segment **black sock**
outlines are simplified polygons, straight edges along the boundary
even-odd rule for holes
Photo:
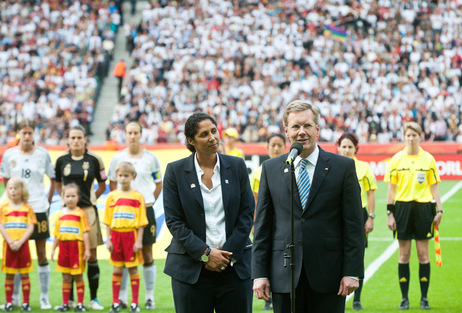
[[[357,288],[354,292],[354,300],[352,301],[360,301],[360,299],[363,283],[363,279],[360,279],[359,281],[359,285],[358,290]]]
[[[409,263],[405,264],[399,263],[398,269],[399,275],[399,279],[400,287],[402,295],[402,298],[408,298],[409,282],[410,276],[410,272]]]
[[[423,298],[427,298],[427,294],[429,286],[430,280],[430,263],[425,263],[427,264],[420,264],[419,269],[419,276],[421,292],[421,297]]]
[[[88,262],[87,264],[88,266],[87,275],[89,283],[91,300],[97,298],[97,291],[99,284],[99,277],[100,271],[97,260],[96,262]]]

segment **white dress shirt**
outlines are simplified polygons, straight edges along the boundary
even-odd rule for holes
[[[209,247],[213,249],[221,249],[226,240],[225,214],[222,195],[220,167],[219,157],[217,153],[217,161],[214,168],[214,173],[212,177],[212,187],[210,190],[202,181],[202,177],[204,172],[199,165],[196,154],[194,159],[196,172],[198,179],[203,200],[206,225],[206,242]]]

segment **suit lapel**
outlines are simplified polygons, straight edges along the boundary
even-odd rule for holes
[[[229,200],[231,190],[230,190],[233,185],[233,183],[239,183],[237,182],[232,182],[231,179],[232,179],[231,166],[225,159],[223,155],[219,154],[220,164],[221,189],[222,190],[223,206],[226,213]]]
[[[195,154],[192,154],[186,161],[185,168],[184,166],[185,174],[185,180],[187,185],[190,189],[195,198],[203,210],[204,210],[202,194],[201,193],[200,186],[194,164],[194,160]]]
[[[331,167],[329,163],[329,155],[323,150],[319,147],[320,152],[313,177],[312,182],[306,206],[303,212],[307,211],[307,210],[320,188]]]
[[[291,171],[291,166],[287,164],[286,163],[285,161],[288,155],[289,154],[285,154],[285,155],[281,157],[282,162],[283,162],[281,167],[280,168],[280,173],[278,173],[278,175],[282,175],[284,179],[285,185],[287,189],[288,195],[290,195],[291,189],[291,176],[292,178]],[[294,197],[295,203],[300,209],[301,207],[301,203],[299,195],[298,187],[296,183],[296,181],[294,181]]]

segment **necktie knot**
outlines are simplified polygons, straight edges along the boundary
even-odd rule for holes
[[[303,159],[300,161],[301,169],[302,170],[304,170],[306,167],[308,163],[309,162],[305,159]]]

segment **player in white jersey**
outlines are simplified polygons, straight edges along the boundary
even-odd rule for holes
[[[1,173],[5,187],[10,178],[20,177],[24,180],[29,191],[29,197],[28,204],[32,207],[37,219],[37,223],[34,228],[34,234],[29,238],[35,240],[39,267],[38,268],[41,295],[40,296],[40,304],[42,309],[51,309],[48,297],[50,270],[46,255],[46,240],[50,237],[48,215],[50,206],[55,188],[55,174],[49,153],[46,149],[36,146],[33,139],[35,127],[34,122],[29,120],[22,120],[18,125],[18,130],[19,140],[18,145],[5,151],[1,165]],[[19,303],[20,277],[16,274],[13,301]],[[45,189],[44,178],[45,174],[50,180],[50,186],[47,195]]]
[[[128,143],[128,148],[114,155],[109,170],[110,187],[111,191],[117,188],[115,168],[121,162],[125,161],[133,164],[136,171],[136,177],[132,183],[132,187],[143,195],[146,206],[146,213],[149,224],[145,227],[143,237],[143,257],[144,261],[143,272],[145,284],[145,309],[155,309],[154,290],[156,274],[156,268],[152,254],[152,246],[156,240],[156,220],[153,206],[162,189],[162,181],[160,164],[156,156],[152,153],[142,148],[140,143],[142,128],[137,122],[129,122],[125,128],[125,132]],[[119,295],[121,308],[125,307],[127,302],[127,290],[128,274],[125,268],[122,280],[121,289]]]

